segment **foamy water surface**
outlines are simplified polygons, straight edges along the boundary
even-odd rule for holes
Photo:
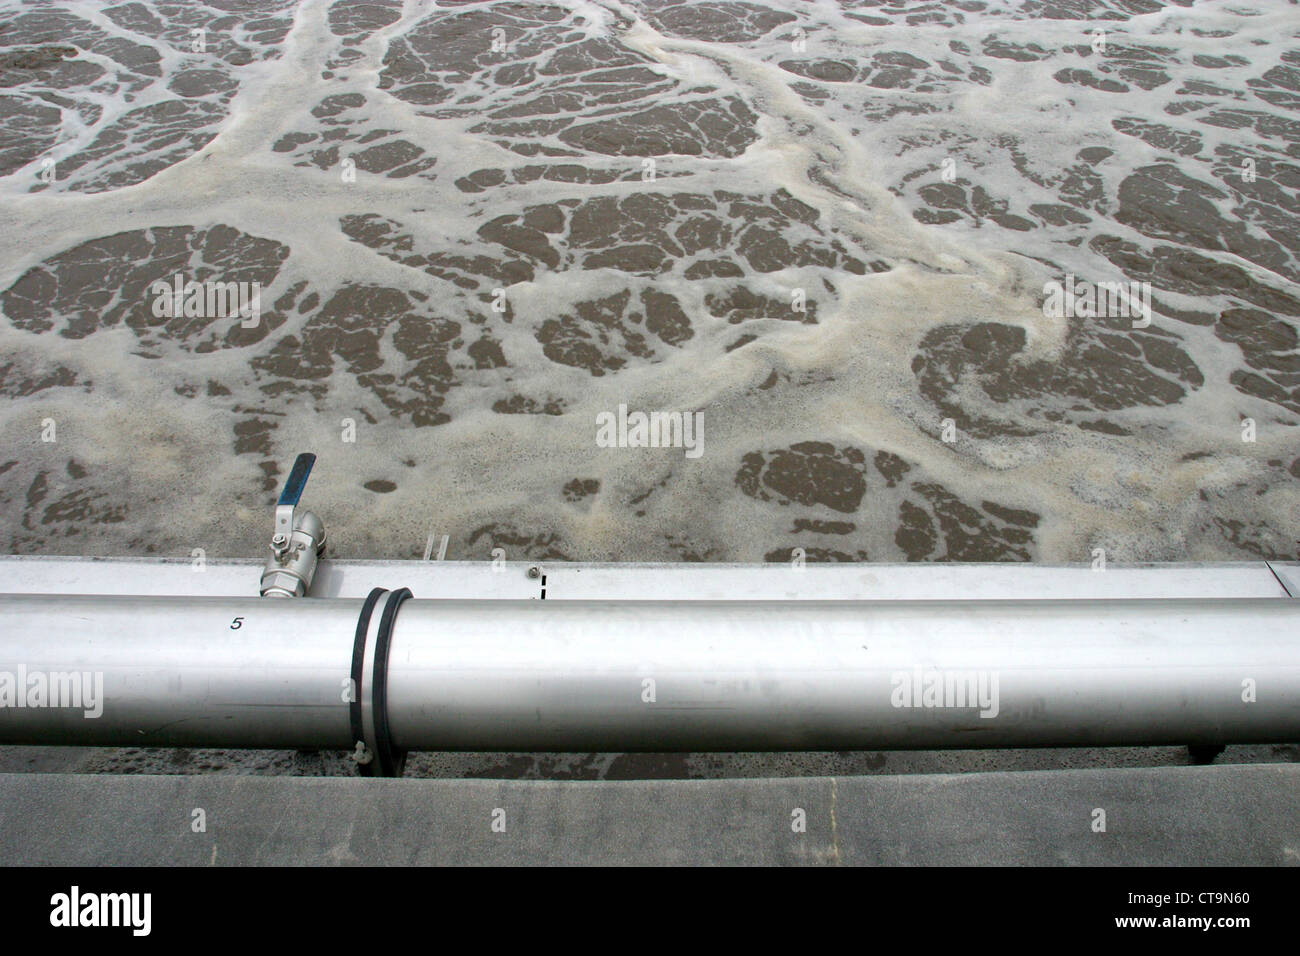
[[[0,4],[0,503],[0,547],[12,552],[262,556],[277,486],[299,450],[320,456],[305,500],[324,517],[337,556],[418,557],[431,533],[448,535],[451,558],[651,560],[808,560],[1087,560],[1101,547],[1112,561],[1296,558],[1300,487],[1300,8],[1294,2],[895,2],[513,3],[149,1]],[[174,277],[260,284],[261,320],[251,329],[226,316],[157,316],[150,285]],[[1150,283],[1153,321],[1045,315],[1043,284],[1066,278]],[[619,408],[700,413],[704,449],[600,447],[596,416]]]

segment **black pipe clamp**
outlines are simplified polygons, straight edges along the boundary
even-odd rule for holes
[[[390,734],[387,707],[387,687],[388,659],[393,627],[401,604],[413,595],[407,587],[392,591],[375,587],[367,597],[359,615],[353,647],[349,712],[354,750],[353,757],[361,774],[367,776],[400,777],[404,770],[406,752],[395,749]],[[371,660],[369,679],[364,679],[367,655]],[[363,718],[367,709],[371,717],[369,730]],[[374,621],[374,611],[382,604],[378,620]]]

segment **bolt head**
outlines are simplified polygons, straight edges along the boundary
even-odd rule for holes
[[[530,566],[527,571],[527,577],[531,579],[538,579],[541,575],[541,569],[537,566]]]

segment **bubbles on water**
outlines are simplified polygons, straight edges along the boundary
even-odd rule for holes
[[[1284,11],[1093,2],[900,9],[870,5],[507,3],[445,8],[388,3],[61,4],[0,14],[0,181],[3,233],[0,487],[10,551],[188,554],[198,536],[211,556],[255,553],[282,467],[305,448],[321,456],[312,507],[328,516],[336,555],[418,557],[435,523],[452,557],[647,560],[785,560],[798,547],[812,560],[1083,560],[1099,545],[1115,560],[1296,556],[1296,328],[1300,299],[1295,201],[1300,57]],[[262,318],[252,329],[213,315],[156,316],[146,291],[178,273],[188,280],[260,283]],[[1136,330],[1126,318],[1046,315],[1042,290],[1067,276],[1151,284],[1152,325]],[[596,417],[620,408],[701,415],[704,451],[596,444]],[[1256,442],[1241,441],[1241,418],[1256,421]],[[44,420],[58,423],[57,442],[40,440]],[[891,479],[879,461],[907,466]]]

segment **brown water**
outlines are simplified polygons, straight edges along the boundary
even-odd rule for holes
[[[320,456],[306,499],[325,518],[336,556],[417,557],[431,534],[449,536],[449,558],[646,560],[1089,561],[1100,547],[1111,561],[1296,558],[1300,493],[1300,197],[1300,16],[1294,3],[677,3],[149,2],[10,4],[0,16],[0,321],[1,547],[12,552],[261,556],[276,488],[299,450]],[[258,283],[261,310],[252,328],[226,314],[158,315],[153,282]],[[1149,282],[1152,321],[1049,312],[1048,283]],[[620,409],[698,415],[700,447],[601,447],[597,424]]]

